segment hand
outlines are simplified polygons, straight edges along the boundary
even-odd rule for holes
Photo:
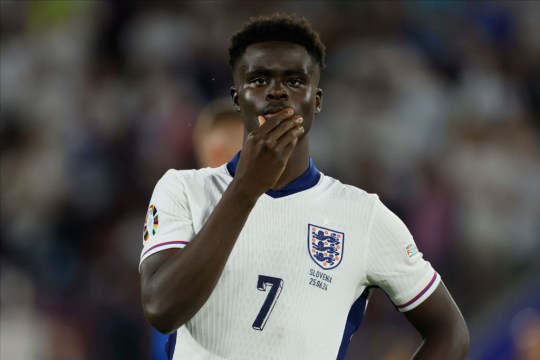
[[[277,183],[283,172],[300,136],[304,132],[304,128],[300,125],[304,120],[289,107],[276,113],[264,116],[259,116],[260,127],[250,133],[243,147],[239,163],[236,172],[234,182],[241,187],[243,193],[251,197],[257,198]]]

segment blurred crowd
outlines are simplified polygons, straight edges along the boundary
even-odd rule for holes
[[[324,173],[376,194],[407,224],[423,254],[439,272],[470,324],[476,324],[494,302],[508,296],[513,284],[538,273],[540,243],[540,2],[530,1],[410,1],[288,1],[254,2],[209,1],[157,2],[77,1],[0,1],[0,134],[1,138],[0,325],[2,359],[149,359],[150,330],[141,313],[138,268],[144,218],[153,187],[168,168],[196,168],[191,131],[199,113],[210,101],[227,95],[232,81],[227,64],[228,37],[250,16],[292,11],[309,19],[327,47],[327,68],[322,74],[323,108],[312,131],[311,150],[318,168]],[[397,313],[382,295],[375,293],[361,331],[354,337],[348,359],[406,359],[419,340],[407,324],[396,322]],[[516,359],[525,359],[539,342],[516,341],[509,353]],[[538,308],[532,310],[537,335],[540,327]]]

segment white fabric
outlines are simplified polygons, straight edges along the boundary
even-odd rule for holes
[[[249,217],[236,243],[217,286],[206,303],[192,319],[178,331],[174,360],[195,359],[336,359],[350,307],[368,285],[376,285],[384,289],[398,307],[405,304],[400,310],[407,311],[421,303],[436,287],[440,279],[420,252],[415,253],[414,241],[403,223],[382,204],[376,196],[321,174],[319,182],[309,189],[280,198],[262,195]],[[183,247],[196,236],[232,179],[225,165],[220,168],[182,171],[169,170],[157,184],[150,203],[157,209],[159,220],[155,235],[150,235],[142,250],[141,261],[156,252],[172,247]],[[311,235],[307,233],[313,226],[343,234],[341,240],[341,257],[337,266],[326,270],[310,255]],[[267,298],[271,296],[271,285],[260,291],[257,286],[260,275],[281,279],[283,284],[262,330],[254,330],[253,324]]]

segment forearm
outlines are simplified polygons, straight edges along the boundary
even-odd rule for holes
[[[191,318],[204,304],[214,289],[240,233],[257,200],[257,196],[249,196],[241,192],[234,182],[229,187],[201,230],[188,246],[181,250],[176,252],[164,261],[157,261],[158,266],[152,267],[151,257],[143,262],[142,277],[142,295],[145,314],[151,324],[163,332],[173,331]]]

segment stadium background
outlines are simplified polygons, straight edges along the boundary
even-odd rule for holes
[[[324,106],[312,134],[312,153],[321,171],[381,196],[384,202],[407,223],[420,248],[441,274],[469,324],[471,336],[470,359],[540,359],[540,21],[540,1],[414,1],[408,2],[372,1],[172,2],[58,1],[1,1],[0,39],[1,170],[0,357],[4,359],[149,359],[149,329],[141,313],[137,270],[145,212],[154,184],[167,169],[194,167],[191,134],[198,111],[211,100],[228,94],[231,81],[226,62],[228,37],[250,16],[282,11],[305,15],[320,33],[328,51],[328,67],[323,74]],[[420,338],[380,291],[375,294],[362,327],[353,339],[347,359],[407,359]]]

